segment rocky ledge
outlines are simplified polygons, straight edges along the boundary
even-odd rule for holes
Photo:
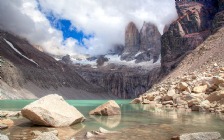
[[[220,113],[224,113],[224,66],[219,66],[215,63],[213,66],[207,67],[206,71],[200,72],[196,71],[192,73],[187,73],[183,76],[168,80],[164,82],[154,86],[151,90],[146,93],[138,98],[134,99],[131,103],[153,104],[153,105],[171,107],[195,111],[205,112]]]

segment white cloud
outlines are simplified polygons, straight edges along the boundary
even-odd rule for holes
[[[56,18],[70,20],[72,24],[76,29],[85,33],[86,34],[94,34],[93,38],[83,40],[84,44],[90,49],[86,49],[80,46],[77,40],[70,38],[63,42],[62,32],[53,28],[44,15],[38,9],[38,3],[34,0],[9,0],[11,1],[0,0],[0,27],[27,38],[31,43],[42,45],[46,51],[56,54],[61,53],[69,53],[78,54],[76,53],[102,54],[109,50],[115,44],[119,43],[124,44],[124,34],[126,25],[131,21],[134,21],[139,29],[140,29],[144,21],[149,21],[157,25],[162,32],[164,26],[176,18],[175,0],[56,0],[38,0],[41,6],[46,14],[53,13]]]

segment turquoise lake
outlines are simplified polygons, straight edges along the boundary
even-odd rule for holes
[[[120,133],[108,134],[95,138],[90,138],[96,140],[100,139],[117,140],[123,140],[127,139],[132,140],[139,140],[137,139],[146,140],[170,140],[171,136],[178,135],[183,133],[202,132],[211,132],[215,131],[220,132],[224,138],[224,116],[220,115],[210,114],[206,113],[190,112],[183,110],[179,110],[167,108],[156,108],[149,105],[137,105],[129,104],[130,100],[115,100],[121,106],[122,115],[110,116],[111,117],[96,116],[92,116],[88,115],[89,111],[102,104],[108,100],[67,100],[68,103],[74,106],[86,117],[86,121],[81,124],[74,125],[70,127],[58,128],[57,129],[59,132],[59,138],[66,140],[73,137],[77,140],[81,140],[85,139],[85,133],[88,131],[98,130],[100,126],[108,130],[116,131]],[[48,129],[45,127],[40,127],[32,125],[27,119],[23,118],[14,118],[15,126],[8,128],[0,133],[9,134],[10,139],[14,140],[21,139],[27,140],[32,139],[30,132],[34,130],[45,131]],[[26,105],[34,100],[0,100],[0,110],[20,110]]]

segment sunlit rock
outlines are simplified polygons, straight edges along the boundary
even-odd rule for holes
[[[32,123],[45,126],[50,126],[57,127],[68,126],[74,124],[79,123],[84,121],[84,116],[74,107],[70,105],[60,96],[55,94],[51,94],[41,98],[39,100],[35,101],[28,105],[23,108],[21,112],[22,112],[22,115],[31,121],[32,121]]]
[[[104,104],[99,106],[95,109],[89,112],[90,115],[98,115],[107,116],[116,115],[120,115],[121,113],[121,111],[119,105],[113,100],[111,100],[107,102]]]

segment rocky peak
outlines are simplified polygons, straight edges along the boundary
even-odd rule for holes
[[[125,44],[124,53],[123,53],[121,58],[127,60],[132,60],[133,55],[134,55],[138,52],[140,45],[140,35],[138,30],[136,26],[133,22],[130,22],[127,27],[125,33]]]
[[[97,61],[97,66],[102,66],[105,62],[109,61],[109,59],[102,55],[100,55],[97,60],[96,63]]]
[[[159,48],[160,50],[160,39],[161,35],[156,26],[150,23],[144,22],[143,26],[140,32],[140,51],[146,51],[150,49],[152,49]]]
[[[125,36],[125,45],[124,50],[121,56],[122,61],[123,60],[130,61],[136,59],[135,63],[136,62],[137,63],[145,61],[149,61],[153,59],[155,61],[154,62],[158,60],[160,54],[161,46],[161,35],[156,26],[150,23],[146,22],[144,22],[143,26],[141,29],[140,34],[136,26],[133,22],[130,22],[127,27],[126,29]]]
[[[63,63],[68,64],[72,64],[72,59],[71,61],[70,55],[66,54],[68,55],[63,56],[61,60]]]
[[[178,64],[186,55],[188,53],[194,49],[204,41],[211,33],[212,25],[214,17],[218,10],[217,0],[209,0],[205,1],[180,1],[176,2],[176,6],[179,17],[178,19],[171,24],[168,31],[163,34],[161,41],[162,45],[161,54],[161,60],[162,70],[164,73],[168,73],[171,70],[175,68]],[[222,20],[220,22],[221,16],[216,18],[217,23],[214,23],[214,26],[218,26],[215,28],[219,28]]]

